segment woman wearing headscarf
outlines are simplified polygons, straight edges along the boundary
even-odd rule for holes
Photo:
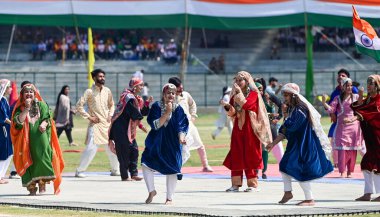
[[[142,98],[138,95],[141,91],[144,85],[143,81],[136,77],[130,80],[129,87],[124,90],[121,95],[112,119],[109,134],[109,145],[111,150],[117,155],[120,165],[121,181],[140,181],[143,179],[138,176],[138,172],[137,168],[139,152],[136,140],[136,131],[138,127],[145,132],[148,132],[141,123],[142,117],[148,115],[149,111],[149,106],[151,99],[144,102]],[[130,173],[130,178],[128,173],[128,172]]]
[[[331,152],[331,148],[329,140],[327,136],[324,132],[320,120],[321,116],[315,109],[300,93],[300,89],[298,85],[294,83],[289,83],[283,86],[282,91],[285,105],[283,111],[285,120],[279,131],[279,134],[273,142],[267,146],[268,152],[280,141],[286,138],[288,141],[284,155],[280,163],[280,170],[284,184],[284,196],[278,203],[283,204],[293,198],[291,179],[293,178],[298,181],[305,194],[305,199],[296,205],[303,206],[314,206],[314,201],[310,185],[312,180],[320,178],[333,171],[333,167],[329,159]]]
[[[166,181],[167,191],[165,204],[171,204],[176,186],[177,179],[182,179],[181,168],[183,164],[182,155],[182,146],[186,144],[185,137],[188,131],[189,125],[188,119],[182,107],[177,104],[175,100],[176,94],[176,86],[169,83],[163,86],[162,93],[162,97],[160,101],[155,102],[152,106],[147,119],[151,129],[145,141],[145,149],[142,155],[141,161],[144,178],[149,194],[145,202],[148,204],[152,202],[153,198],[157,193],[155,189],[154,180],[154,170],[166,176]]]
[[[370,75],[367,80],[367,86],[368,96],[362,101],[363,88],[359,91],[359,100],[351,105],[355,115],[349,122],[354,122],[359,119],[367,151],[364,155],[361,162],[361,169],[363,173],[365,182],[364,195],[356,199],[358,201],[370,201],[371,199],[371,195],[375,193],[380,193],[380,119],[380,110],[379,112],[380,104],[380,75]],[[380,196],[379,196],[371,201],[379,201],[380,201]]]
[[[31,195],[35,195],[38,189],[40,194],[46,192],[46,183],[54,182],[54,193],[57,194],[61,191],[59,187],[62,179],[61,175],[64,165],[62,154],[59,144],[54,122],[50,115],[48,105],[42,99],[36,88],[31,83],[23,86],[18,100],[12,115],[11,136],[14,148],[14,152],[18,154],[13,158],[17,172],[21,177],[23,187],[27,188]]]
[[[13,154],[11,138],[10,137],[11,112],[10,106],[7,98],[11,93],[12,89],[10,85],[10,81],[6,79],[1,79],[0,82],[0,131],[0,184],[6,184],[9,182],[3,179],[10,163],[12,154]]]
[[[354,172],[358,150],[362,149],[363,140],[359,121],[351,121],[354,115],[354,113],[350,106],[352,103],[357,101],[359,96],[358,94],[353,94],[352,89],[352,80],[349,78],[343,78],[341,81],[342,90],[341,94],[335,97],[330,104],[330,105],[326,103],[327,95],[323,95],[322,100],[323,105],[328,113],[337,115],[336,127],[334,132],[333,149],[338,151],[338,168],[342,178],[343,177],[347,167],[347,178],[350,178],[352,173]]]
[[[228,115],[233,118],[234,124],[231,137],[230,150],[222,164],[231,170],[231,176],[232,186],[225,191],[230,192],[237,192],[242,185],[243,172],[246,174],[248,188],[244,191],[249,192],[258,190],[257,171],[263,168],[262,155],[262,144],[265,146],[272,141],[269,120],[267,116],[267,111],[260,93],[254,82],[252,76],[247,72],[241,71],[236,74],[234,79],[233,88],[231,95],[231,99],[229,103],[224,103],[224,107]]]
[[[71,109],[71,105],[69,95],[70,88],[68,85],[64,85],[61,89],[60,93],[59,93],[57,98],[56,105],[54,113],[54,119],[56,123],[58,138],[64,130],[65,132],[69,142],[69,146],[76,146],[78,145],[73,142],[72,134],[71,133],[74,126],[73,123],[73,115],[75,112]]]

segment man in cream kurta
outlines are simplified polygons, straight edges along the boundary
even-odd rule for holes
[[[176,77],[171,77],[168,82],[174,84],[177,88],[176,98],[177,102],[183,109],[189,121],[189,127],[187,137],[190,137],[188,144],[185,146],[191,150],[197,149],[199,155],[202,163],[203,168],[202,172],[213,172],[213,169],[209,166],[206,152],[205,147],[201,139],[198,131],[196,127],[193,123],[197,117],[197,107],[195,102],[189,92],[183,91],[183,87],[182,83],[180,79]]]
[[[120,175],[119,170],[119,163],[116,155],[112,153],[108,146],[108,132],[110,125],[112,116],[114,112],[114,103],[111,90],[104,86],[105,80],[105,72],[100,69],[97,69],[92,72],[92,76],[96,84],[91,89],[87,89],[84,94],[77,103],[77,110],[82,117],[89,120],[89,124],[86,139],[86,147],[81,156],[79,167],[77,168],[75,176],[82,178],[86,177],[83,172],[85,171],[95,156],[97,150],[100,145],[104,145],[105,150],[111,165],[111,176],[115,176]],[[88,111],[85,111],[84,104],[87,104]]]

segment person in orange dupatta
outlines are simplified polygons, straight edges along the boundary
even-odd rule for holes
[[[40,194],[46,192],[46,183],[54,182],[54,193],[59,195],[60,189],[59,187],[62,180],[61,175],[64,167],[64,163],[58,139],[54,122],[50,114],[48,106],[43,100],[38,91],[33,84],[26,84],[22,89],[13,111],[12,118],[11,133],[11,137],[14,148],[14,153],[16,153],[13,158],[17,172],[21,177],[23,187],[26,187],[32,196],[36,195],[38,188]]]

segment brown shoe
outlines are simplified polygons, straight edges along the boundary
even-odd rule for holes
[[[122,179],[121,181],[134,181],[130,178],[124,178],[126,179]]]
[[[143,180],[143,178],[138,176],[132,176],[131,179],[135,181],[139,181]]]

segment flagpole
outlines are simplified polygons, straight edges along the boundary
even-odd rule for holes
[[[303,0],[304,12],[304,17],[305,35],[306,41],[305,45],[305,49],[307,60],[306,72],[305,93],[306,98],[309,102],[313,101],[312,97],[313,93],[314,79],[313,68],[313,37],[311,31],[312,26],[308,26],[308,20],[306,6],[305,0]]]
[[[189,38],[188,20],[187,7],[187,0],[183,0],[185,1],[185,35],[184,40],[182,44],[182,55],[181,53],[182,61],[181,65],[180,78],[183,83],[185,80],[185,75],[187,71],[187,62],[188,56]]]

